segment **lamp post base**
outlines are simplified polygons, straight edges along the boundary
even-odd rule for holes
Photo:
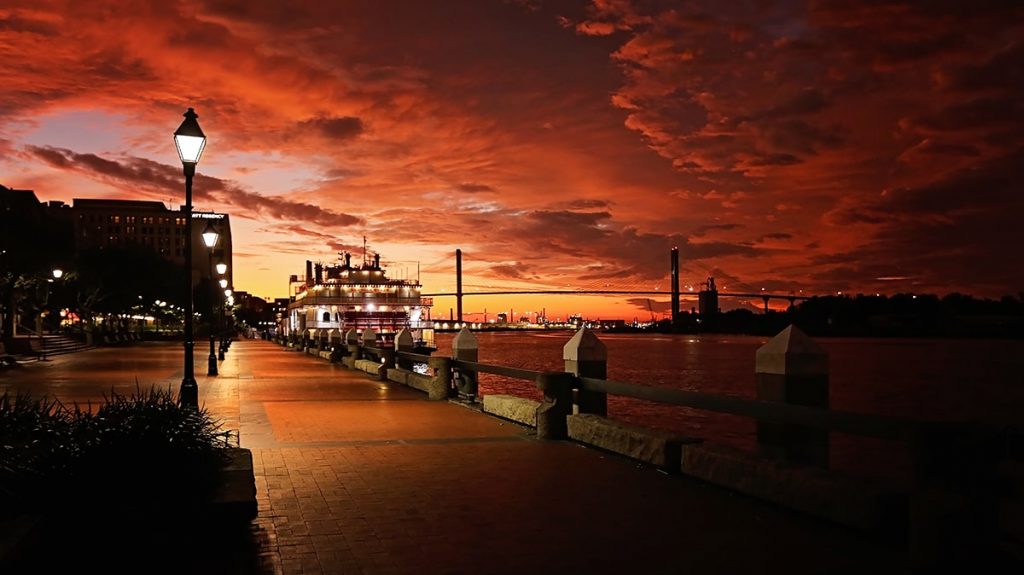
[[[195,379],[186,377],[182,382],[179,394],[179,404],[183,407],[198,409],[198,387]]]
[[[210,338],[210,352],[208,358],[208,376],[214,376],[218,375],[217,358],[214,352],[215,339],[212,335]]]

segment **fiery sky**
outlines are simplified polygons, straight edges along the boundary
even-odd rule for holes
[[[209,140],[196,181],[196,208],[230,212],[235,236],[235,287],[263,296],[285,296],[288,274],[302,274],[304,259],[334,261],[336,251],[359,247],[363,234],[399,275],[413,275],[418,264],[427,292],[453,289],[454,248],[463,248],[470,285],[667,287],[669,248],[680,247],[684,286],[713,275],[725,289],[816,293],[913,291],[997,296],[1024,291],[1024,192],[1020,185],[1024,162],[1024,12],[1019,1],[759,1],[561,0],[331,1],[221,0],[180,2],[0,0],[0,184],[35,190],[42,200],[90,197],[157,199],[177,207],[183,200],[183,179],[171,138],[185,108],[194,106]],[[548,308],[549,316],[576,311],[605,316],[647,316],[646,299],[521,297],[467,300],[467,311]],[[650,307],[657,313],[668,298],[655,298]]]

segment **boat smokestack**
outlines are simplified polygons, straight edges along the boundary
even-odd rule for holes
[[[305,264],[306,266],[305,271],[305,275],[304,279],[307,286],[310,287],[313,285],[313,267],[312,261],[306,260]]]
[[[314,270],[315,284],[322,284],[323,276],[323,265],[319,262],[314,265]]]

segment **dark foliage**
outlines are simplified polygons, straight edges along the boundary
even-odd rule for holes
[[[99,406],[74,406],[70,408],[53,399],[4,394],[0,400],[0,508],[6,513],[16,513],[30,508],[36,511],[60,508],[83,500],[102,501],[101,509],[143,511],[154,508],[183,510],[209,500],[219,482],[219,473],[224,464],[223,448],[229,446],[232,433],[221,429],[205,410],[194,411],[180,407],[172,391],[153,388],[128,397],[113,393]]]

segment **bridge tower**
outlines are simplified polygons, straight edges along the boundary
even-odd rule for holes
[[[679,325],[680,319],[680,294],[679,271],[679,251],[678,247],[673,247],[671,251],[671,311],[672,325],[675,326]]]
[[[456,295],[457,299],[457,321],[461,323],[463,320],[463,303],[462,264],[462,253],[461,249],[456,249],[456,264],[457,286],[457,291]]]

